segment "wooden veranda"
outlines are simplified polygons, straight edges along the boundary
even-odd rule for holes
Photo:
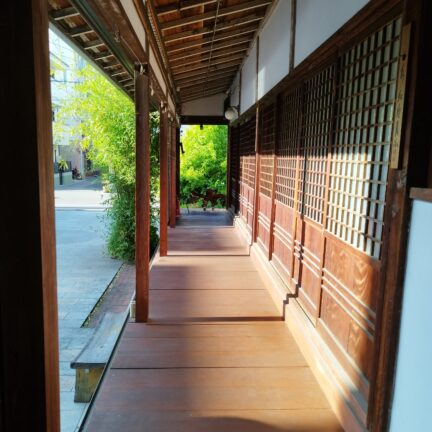
[[[186,225],[169,231],[169,255],[156,260],[150,272],[150,310],[148,323],[137,323],[132,320],[127,324],[83,430],[96,431],[142,431],[215,432],[338,431],[342,429],[339,423],[291,333],[282,321],[282,316],[268,292],[265,282],[249,254],[249,246],[232,226],[220,226],[218,219],[227,220],[222,213],[219,218],[204,213],[198,224],[208,217],[213,223],[197,227],[186,220]]]
[[[0,291],[0,430],[60,432],[57,302],[51,101],[48,28],[54,28],[136,104],[136,317],[126,327],[85,425],[86,430],[217,431],[339,430],[384,432],[390,429],[397,368],[408,234],[417,228],[411,224],[411,200],[432,201],[432,132],[430,114],[432,63],[432,2],[425,0],[34,0],[26,2],[5,1],[0,19],[3,64],[0,101],[4,112],[3,145],[2,274],[5,288]],[[197,226],[191,221],[177,224],[181,124],[228,124],[227,209],[235,220],[234,226]],[[150,111],[160,112],[160,257],[150,270]],[[413,421],[430,410],[424,400],[412,397],[415,408],[402,404],[403,416]],[[431,382],[429,367],[415,379]],[[420,239],[430,224],[417,224]],[[417,300],[421,303],[430,291],[425,288]],[[426,329],[430,322],[428,311],[422,318]]]

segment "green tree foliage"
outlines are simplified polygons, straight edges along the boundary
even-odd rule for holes
[[[226,167],[227,163],[226,159],[227,141],[227,126],[223,126],[207,125],[201,130],[199,126],[190,126],[184,132],[181,139],[185,153],[181,155],[181,168],[180,173],[181,195],[181,199],[184,204],[189,197],[191,192],[195,191],[205,194],[206,189],[214,189],[217,193],[226,194]]]
[[[89,158],[102,170],[104,180],[107,184],[111,195],[110,203],[111,207],[107,212],[107,219],[109,230],[107,244],[108,251],[113,257],[133,262],[135,255],[135,110],[133,102],[125,94],[115,87],[90,66],[81,70],[80,83],[76,85],[68,103],[60,110],[57,116],[59,126],[55,126],[54,135],[67,122],[72,118],[76,119],[75,134],[82,137],[81,145],[88,153]],[[151,116],[151,198],[153,203],[158,190],[159,162],[158,164],[159,116],[155,111]],[[157,243],[157,213],[153,211],[152,218],[151,241],[153,250]]]

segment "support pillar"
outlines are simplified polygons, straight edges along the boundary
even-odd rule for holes
[[[136,227],[135,231],[136,251],[135,255],[136,273],[136,322],[147,322],[149,313],[149,271],[150,249],[150,130],[149,107],[149,83],[148,70],[135,72],[135,92],[136,114],[136,202],[135,206],[136,214]]]
[[[160,164],[160,256],[166,256],[168,249],[167,229],[168,225],[168,138],[168,117],[166,107],[161,111],[160,118],[160,146],[159,150],[160,152],[159,156]]]
[[[175,229],[176,225],[176,216],[177,194],[177,140],[177,136],[175,123],[171,123],[171,156],[170,160],[171,164],[170,168],[171,170],[171,174],[170,181],[171,179],[170,190],[170,227]]]
[[[60,430],[58,326],[56,276],[56,255],[53,170],[53,156],[47,2],[43,0],[34,0],[22,2],[4,2],[0,16],[0,45],[4,64],[9,66],[0,72],[0,103],[2,114],[2,141],[9,144],[2,147],[2,204],[1,219],[2,231],[0,309],[0,430],[5,431],[42,431],[55,432]]]

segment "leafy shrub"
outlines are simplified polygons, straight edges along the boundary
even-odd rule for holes
[[[74,135],[83,137],[80,145],[88,152],[88,156],[102,172],[103,179],[111,195],[109,202],[112,206],[107,212],[108,235],[107,248],[111,256],[122,260],[133,261],[135,257],[135,108],[132,100],[106,80],[103,76],[88,65],[81,73],[80,83],[76,85],[70,97],[69,103],[61,109],[57,116],[58,120],[54,133],[73,117],[77,124],[74,130]],[[158,177],[159,173],[158,154],[159,128],[159,116],[157,112],[152,112],[151,117],[151,201],[153,204],[159,189]],[[152,205],[151,252],[156,248],[158,240],[157,230],[158,216],[156,209]]]
[[[202,127],[202,131],[199,126],[189,126],[184,132],[181,139],[185,152],[181,157],[180,181],[181,187],[181,201],[184,205],[190,197],[191,192],[198,192],[204,195],[207,189],[212,189],[221,194],[226,194],[226,170],[227,162],[226,158],[227,142],[227,126],[221,126],[210,125]]]

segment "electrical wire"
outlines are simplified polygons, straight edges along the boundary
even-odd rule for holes
[[[208,81],[208,77],[209,75],[212,57],[213,52],[212,52],[214,41],[216,30],[218,17],[220,4],[220,0],[218,0],[217,5],[215,18],[213,31],[212,35],[212,39],[210,47],[210,51],[206,76],[206,77],[203,84],[203,96],[205,95],[205,91],[206,85]]]

